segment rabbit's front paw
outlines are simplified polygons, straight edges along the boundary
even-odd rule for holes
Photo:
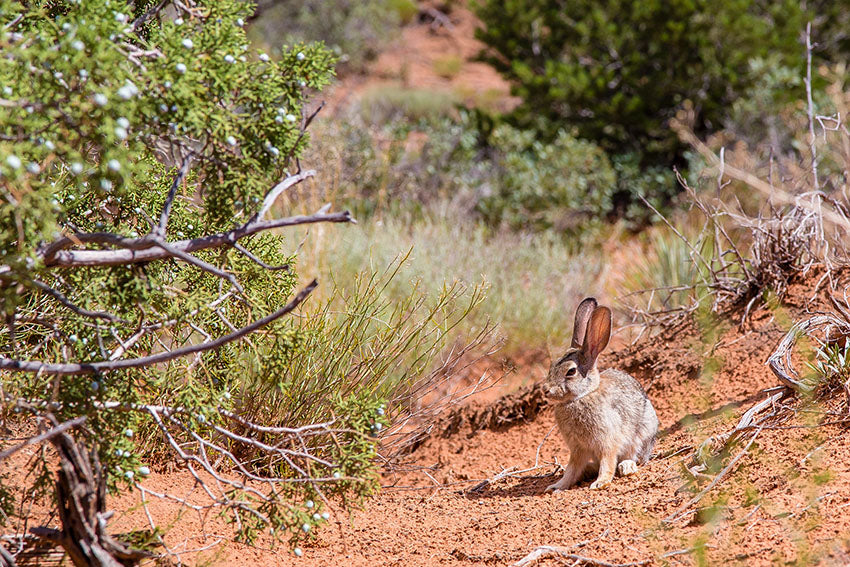
[[[607,486],[611,482],[611,478],[597,478],[590,486],[590,490],[598,490],[603,488]]]
[[[625,460],[618,464],[617,470],[620,476],[625,476],[630,475],[636,473],[638,469],[637,464],[634,460]]]
[[[565,477],[555,483],[548,486],[544,491],[548,493],[551,492],[555,492],[555,491],[568,489],[572,485],[569,483],[569,479]]]

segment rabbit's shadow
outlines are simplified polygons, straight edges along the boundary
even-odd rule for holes
[[[512,481],[503,479],[494,484],[486,481],[462,492],[463,496],[470,500],[477,500],[487,498],[508,498],[517,497],[540,496],[547,494],[546,488],[561,479],[563,471],[559,470],[552,473],[541,475],[534,475],[511,477]],[[587,475],[580,481],[579,486],[585,482],[594,480],[595,474]]]

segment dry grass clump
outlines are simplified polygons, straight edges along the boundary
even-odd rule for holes
[[[672,124],[682,138],[693,146],[704,165],[700,174],[689,179],[679,174],[679,180],[685,190],[682,200],[688,210],[665,221],[669,233],[655,240],[650,256],[656,260],[649,266],[638,266],[632,278],[624,278],[624,302],[641,322],[653,324],[668,324],[703,305],[715,312],[743,306],[742,324],[756,302],[770,294],[781,299],[790,283],[816,265],[826,266],[824,280],[831,280],[833,268],[848,262],[844,242],[850,230],[850,203],[847,190],[850,168],[850,132],[842,119],[848,107],[848,94],[834,88],[830,93],[832,115],[811,115],[812,128],[808,128],[804,115],[797,125],[800,133],[791,145],[802,150],[778,156],[768,148],[749,148],[721,134],[706,143],[696,138],[688,127],[688,116],[685,112]],[[677,270],[685,279],[641,278],[641,274],[670,274],[662,268],[676,259],[687,259],[688,267]],[[641,289],[637,282],[655,284]],[[672,245],[674,237],[681,243]]]
[[[462,285],[471,290],[477,284],[485,283],[486,292],[480,306],[466,317],[457,330],[458,334],[474,334],[491,320],[499,325],[499,332],[506,340],[506,354],[516,349],[541,348],[552,342],[561,344],[571,332],[567,309],[578,302],[588,290],[595,289],[603,267],[603,259],[597,255],[579,256],[559,236],[546,233],[531,235],[512,232],[493,232],[481,223],[468,220],[450,206],[427,211],[420,215],[386,215],[348,231],[323,231],[305,242],[306,247],[316,247],[304,256],[304,261],[315,261],[333,277],[335,287],[345,290],[360,271],[387,266],[400,256],[406,256],[397,275],[382,291],[385,297],[395,300],[405,297],[413,287],[430,296],[438,295],[446,285]]]

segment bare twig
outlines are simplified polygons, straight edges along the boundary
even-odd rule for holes
[[[731,165],[727,162],[724,169],[726,175],[746,184],[764,195],[772,201],[808,210],[823,215],[823,219],[835,226],[850,230],[850,221],[842,215],[829,210],[819,211],[817,206],[779,187],[770,184],[751,173]],[[671,121],[671,126],[683,140],[691,145],[713,166],[719,166],[719,159],[705,143],[675,119]]]
[[[814,127],[814,108],[812,92],[812,53],[811,32],[811,22],[808,22],[806,28],[806,75],[805,82],[807,98],[807,110],[809,130],[809,145],[811,156],[811,163],[813,187],[817,192],[819,185],[817,165],[817,160],[816,137]]]
[[[167,243],[165,240],[157,239],[157,246],[167,251],[174,257],[180,259],[205,271],[228,281],[239,293],[244,293],[244,289],[235,277],[235,276],[206,262]]]
[[[261,259],[246,248],[237,242],[238,243],[234,243],[234,248],[263,268],[271,271],[284,270],[290,270],[290,264],[285,264],[277,266],[273,266],[266,263]]]
[[[145,13],[140,16],[133,22],[132,27],[134,32],[139,30],[139,28],[143,25],[152,17],[160,12],[170,0],[161,0],[160,2],[151,6]]]
[[[191,153],[185,157],[179,170],[171,186],[162,209],[159,222],[153,233],[160,237],[164,237],[166,233],[167,225],[177,190],[187,174],[193,158]]]
[[[587,565],[601,567],[637,567],[649,564],[651,560],[644,560],[635,562],[623,563],[614,563],[604,560],[596,559],[570,553],[568,548],[557,546],[545,545],[538,547],[518,561],[512,564],[512,567],[524,567],[538,561],[542,558],[555,556],[567,559],[573,561],[578,565]]]
[[[75,363],[59,364],[36,361],[21,361],[0,357],[0,369],[5,369],[17,371],[36,372],[48,374],[90,374],[112,370],[143,367],[172,360],[184,356],[217,348],[223,345],[243,337],[294,310],[317,286],[318,281],[314,280],[300,292],[286,306],[263,318],[243,327],[237,331],[221,337],[213,341],[181,348],[149,356],[131,359],[85,363]]]
[[[86,416],[81,416],[65,422],[41,434],[27,439],[22,443],[0,452],[0,463],[13,454],[29,446],[38,444],[59,434],[63,433],[69,429],[77,427],[83,424],[87,418]]]
[[[122,319],[107,312],[87,310],[76,305],[67,298],[64,294],[44,283],[37,280],[32,280],[33,285],[53,297],[63,305],[69,309],[82,316],[94,318],[100,318],[105,319],[111,322],[116,322],[127,323]]]
[[[749,448],[755,440],[762,429],[757,429],[741,452],[738,453],[714,478],[709,485],[702,490],[684,505],[675,512],[663,519],[664,523],[670,523],[687,513],[692,506],[697,503],[710,491],[731,471],[744,455],[748,452]]]
[[[315,176],[316,170],[307,170],[288,177],[279,183],[268,192],[258,212],[252,217],[251,222],[261,221],[280,196],[284,192],[291,187],[310,177]]]

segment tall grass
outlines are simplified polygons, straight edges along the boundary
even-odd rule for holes
[[[421,121],[431,121],[456,114],[457,97],[450,92],[439,91],[427,89],[405,87],[393,85],[385,85],[370,89],[363,94],[358,102],[358,112],[364,123],[373,126],[388,124],[398,120],[406,120],[412,126]]]
[[[695,258],[695,251],[701,254],[708,254],[711,247],[710,234],[699,233],[692,223],[680,222],[676,233],[667,226],[660,226],[647,230],[628,245],[630,261],[617,273],[612,275],[612,283],[624,306],[633,311],[648,312],[669,312],[697,302],[707,293],[705,286],[707,279],[704,268]],[[684,236],[688,241],[684,241],[679,235]]]
[[[397,276],[382,290],[383,295],[396,301],[403,299],[413,287],[428,295],[437,295],[447,285],[461,284],[470,290],[482,282],[486,287],[486,295],[479,308],[466,317],[456,330],[462,335],[473,335],[490,320],[498,324],[500,332],[506,340],[505,349],[507,353],[526,348],[539,348],[551,343],[561,344],[569,334],[571,311],[584,295],[596,293],[603,262],[598,254],[576,255],[568,243],[555,233],[525,234],[513,232],[494,232],[481,223],[462,216],[450,204],[415,215],[397,214],[380,218],[374,217],[355,227],[315,227],[313,236],[305,241],[301,271],[332,274],[333,284],[319,292],[330,295],[334,286],[342,290],[352,290],[358,273],[383,269],[397,258],[404,257]]]
[[[423,290],[417,285],[408,286],[396,284],[406,258],[400,257],[383,266],[347,273],[344,282],[330,280],[326,285],[324,297],[311,297],[310,303],[297,318],[289,334],[278,339],[295,348],[283,349],[272,348],[262,356],[263,363],[255,369],[248,363],[243,376],[241,398],[242,413],[261,423],[279,423],[295,426],[332,420],[335,407],[350,397],[389,402],[397,407],[416,402],[416,388],[433,370],[450,361],[441,355],[450,342],[456,339],[454,329],[479,306],[482,299],[481,286],[466,286],[458,282],[435,289]],[[474,342],[486,336],[480,333],[468,339]],[[397,290],[396,294],[386,293],[391,286]]]

